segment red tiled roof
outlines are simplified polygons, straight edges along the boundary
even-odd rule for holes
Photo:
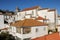
[[[31,10],[39,8],[39,6],[33,6],[35,7],[27,8],[26,8],[21,11],[24,11]]]
[[[46,26],[47,24],[40,22],[36,20],[30,19],[26,19],[24,20],[20,20],[14,23],[11,23],[11,26],[22,27],[22,26],[27,27],[38,26]]]
[[[32,39],[33,40],[60,40],[60,36],[58,32],[56,33],[50,34],[45,36],[39,37]]]
[[[39,17],[35,19],[37,20],[48,20],[44,18],[39,16]]]

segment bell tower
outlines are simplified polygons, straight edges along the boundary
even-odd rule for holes
[[[20,10],[17,6],[16,8],[16,12],[19,12]]]
[[[19,11],[20,13],[20,11],[19,7],[16,7],[15,9],[15,13],[16,15]]]

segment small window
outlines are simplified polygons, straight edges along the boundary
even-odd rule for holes
[[[9,27],[9,29],[12,29],[12,27]]]
[[[16,31],[17,33],[21,33],[21,28],[16,27]]]
[[[45,31],[46,30],[45,26],[43,30]]]
[[[36,28],[36,32],[38,32],[38,28]]]
[[[23,34],[26,34],[31,32],[31,28],[23,28]]]
[[[10,20],[10,15],[9,18]]]
[[[17,16],[18,18],[18,15]]]
[[[15,16],[13,20],[14,22],[15,20]]]
[[[12,19],[12,16],[11,17]]]

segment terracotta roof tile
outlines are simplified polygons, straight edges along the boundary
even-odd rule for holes
[[[60,36],[58,32],[56,33],[50,34],[45,36],[39,37],[32,39],[33,40],[60,40]]]
[[[33,6],[35,7],[27,8],[26,8],[21,11],[24,11],[31,10],[39,8],[39,6]]]
[[[39,16],[39,17],[35,19],[37,20],[48,20],[44,18]]]
[[[26,19],[24,20],[20,20],[14,23],[11,23],[11,26],[22,27],[27,27],[38,26],[46,26],[47,24],[40,22],[36,20],[30,19]]]

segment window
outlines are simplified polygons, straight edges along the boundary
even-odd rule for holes
[[[32,15],[34,15],[34,11],[32,11]]]
[[[21,28],[16,27],[16,31],[17,33],[21,33]]]
[[[36,28],[36,32],[38,32],[38,28]]]
[[[43,30],[45,31],[46,30],[45,26]]]
[[[10,20],[10,15],[9,18]]]
[[[14,22],[15,20],[15,16],[13,20]]]
[[[12,19],[12,16],[11,17]]]
[[[29,33],[31,30],[31,28],[23,28],[23,34]]]
[[[12,27],[9,27],[9,29],[12,29]]]
[[[8,24],[8,22],[4,20],[4,24]]]

